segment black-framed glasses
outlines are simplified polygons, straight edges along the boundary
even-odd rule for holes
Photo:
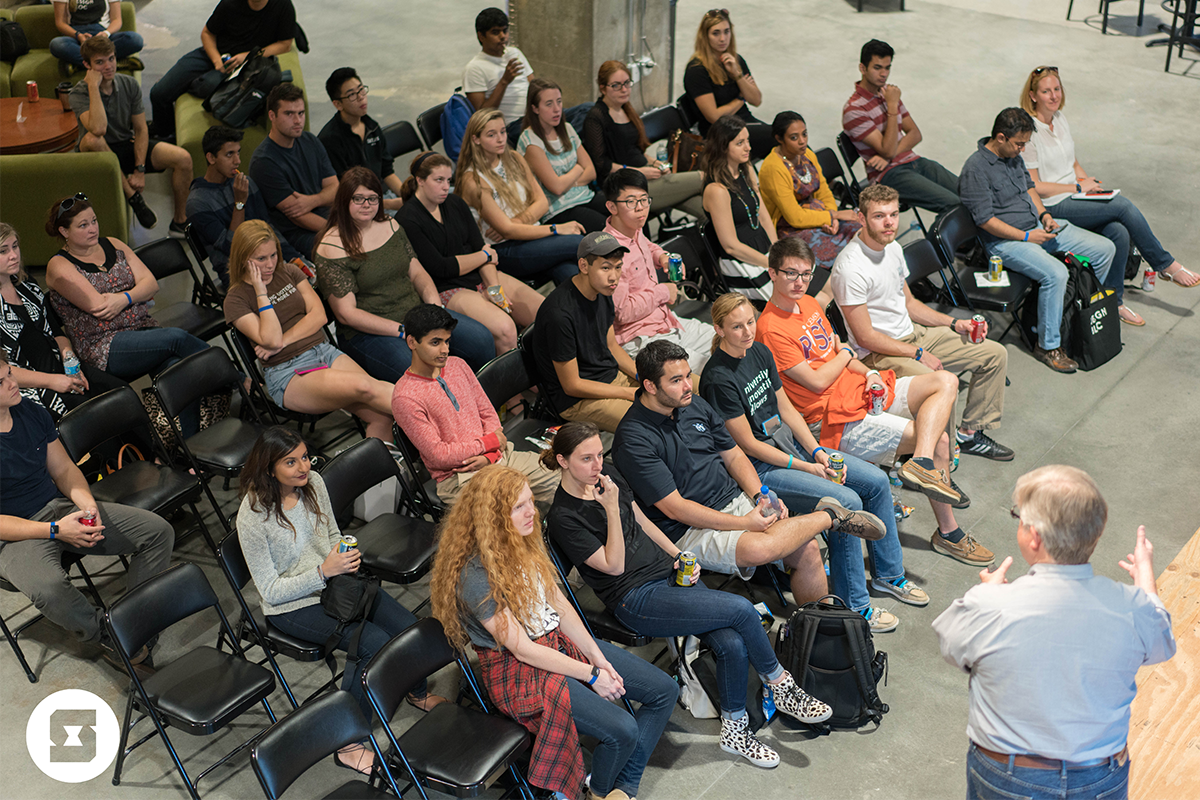
[[[1033,71],[1035,75],[1040,75],[1045,72],[1053,72],[1057,73],[1059,69],[1057,66],[1044,66],[1037,68]]]
[[[619,89],[629,88],[633,85],[633,81],[631,79],[623,82],[614,82],[607,84],[608,88],[615,90],[621,90]]]
[[[65,213],[70,210],[74,206],[76,202],[87,202],[88,198],[84,193],[80,192],[66,199],[61,202],[55,217],[56,222]]]
[[[788,282],[794,282],[798,279],[803,279],[805,282],[811,280],[814,274],[812,270],[801,272],[790,270],[781,270],[777,269],[774,271]]]
[[[350,199],[353,204],[360,206],[373,206],[378,205],[381,199],[379,195],[375,194],[370,195],[353,195]]]
[[[639,198],[626,198],[628,199],[613,201],[616,203],[630,209],[636,209],[647,208],[651,206],[652,200],[650,197],[641,197]]]
[[[351,91],[341,97],[340,100],[349,101],[360,99],[362,97],[367,95],[369,91],[369,87],[366,85],[360,85],[360,87],[356,90]]]

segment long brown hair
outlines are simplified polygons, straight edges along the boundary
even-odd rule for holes
[[[280,243],[271,225],[264,220],[246,220],[236,229],[230,248],[230,255],[228,263],[229,279],[231,288],[243,282],[247,273],[247,264],[254,251],[267,242],[273,242],[276,248],[277,260],[276,270],[281,269],[284,262]]]
[[[701,160],[701,168],[704,178],[704,184],[719,183],[727,188],[731,192],[742,193],[736,182],[737,175],[730,175],[728,150],[731,144],[747,126],[744,120],[732,114],[726,114],[716,120],[711,126],[705,139],[704,149]],[[750,172],[749,161],[740,165],[739,170],[740,175],[746,178],[747,186],[752,186],[749,176]]]
[[[450,642],[459,650],[464,650],[469,639],[462,620],[476,612],[463,603],[460,590],[461,577],[465,564],[477,557],[486,572],[489,585],[488,599],[495,602],[498,627],[494,637],[499,644],[507,637],[502,612],[507,610],[526,628],[536,617],[535,605],[544,590],[547,597],[555,584],[555,573],[540,533],[540,516],[535,518],[535,532],[522,536],[513,525],[512,511],[518,497],[528,484],[523,474],[509,467],[490,465],[478,471],[462,492],[458,501],[442,521],[438,538],[437,554],[432,571],[430,585],[433,616],[441,621]]]
[[[440,167],[449,167],[452,171],[455,165],[445,156],[434,151],[424,151],[417,155],[410,164],[410,173],[401,186],[400,195],[401,199],[406,202],[414,196],[418,186],[418,179],[423,180],[428,179],[432,171]]]
[[[275,426],[265,429],[252,448],[240,476],[240,491],[242,496],[250,498],[250,509],[257,513],[266,512],[268,517],[273,516],[278,524],[291,530],[294,539],[297,531],[284,514],[282,505],[284,490],[274,475],[274,469],[277,462],[305,443],[297,432],[282,426]],[[326,518],[319,506],[316,492],[311,481],[296,490],[305,509],[322,521]]]
[[[390,218],[383,207],[383,186],[378,176],[370,170],[361,166],[354,166],[347,170],[341,177],[328,220],[315,239],[314,251],[330,231],[336,229],[341,242],[341,247],[352,260],[359,261],[364,259],[365,255],[361,248],[361,231],[350,215],[351,198],[360,187],[376,193],[379,197],[373,222],[384,222]]]
[[[619,71],[624,71],[627,75],[631,74],[628,67],[622,62],[618,60],[610,60],[602,63],[598,71],[597,82],[602,94],[601,99],[597,102],[603,102],[603,89],[606,88],[613,74]],[[629,101],[622,105],[622,109],[634,126],[637,133],[637,149],[644,151],[650,144],[645,132],[644,126],[638,114]]]
[[[722,327],[725,319],[735,310],[743,305],[750,305],[752,312],[754,311],[753,306],[745,295],[737,292],[729,292],[718,297],[711,306],[711,316],[714,327]],[[718,334],[714,334],[711,352],[715,353],[720,346],[723,338]]]
[[[697,31],[692,58],[698,60],[704,67],[713,83],[717,85],[724,85],[728,79],[728,75],[719,57],[714,52],[709,44],[708,34],[711,29],[721,22],[728,22],[730,26],[730,44],[725,52],[737,58],[736,38],[734,32],[734,27],[727,11],[720,9],[714,9],[707,12],[702,18]]]
[[[540,100],[540,95],[544,92],[550,90],[557,90],[561,93],[561,87],[553,81],[535,77],[529,80],[527,103],[522,129],[530,129],[541,140],[543,148],[549,154],[557,155],[571,152],[573,148],[573,143],[568,133],[565,112],[561,117],[559,123],[554,129],[557,136],[559,149],[552,148],[546,138],[542,123],[536,112],[536,107]]]
[[[526,172],[523,158],[507,145],[499,161],[508,179],[502,179],[495,169],[489,165],[488,158],[481,145],[475,143],[474,138],[480,136],[488,124],[497,119],[503,121],[503,114],[496,108],[485,108],[477,111],[470,117],[462,141],[457,170],[455,193],[464,196],[465,175],[473,174],[480,190],[480,201],[476,210],[482,212],[482,193],[494,189],[504,204],[515,214],[522,212],[533,202],[534,193]],[[520,194],[513,188],[513,181],[525,189],[525,201],[520,200]],[[485,181],[483,176],[488,176],[491,180]]]

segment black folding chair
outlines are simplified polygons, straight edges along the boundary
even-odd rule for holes
[[[153,317],[162,327],[182,329],[204,341],[208,341],[224,334],[228,328],[223,311],[203,300],[207,293],[180,239],[166,238],[139,247],[134,251],[159,282],[174,275],[186,273],[192,278],[191,302],[178,302],[165,306],[154,306]]]
[[[906,281],[916,296],[922,294],[933,297],[928,303],[937,310],[950,313],[948,309],[954,307],[951,288],[953,278],[949,276],[934,244],[928,239],[920,239],[903,246],[904,257],[909,273]],[[936,274],[941,284],[935,284],[932,279]]]
[[[705,246],[698,227],[693,226],[668,239],[658,242],[664,251],[680,255],[687,270],[688,278],[680,284],[680,289],[688,300],[693,302],[705,299],[710,303],[720,294],[714,285],[711,276],[714,272],[720,274],[715,262],[711,260],[711,254]],[[678,304],[673,310],[679,316],[695,316],[703,308],[698,306],[682,307]]]
[[[466,661],[451,647],[438,620],[427,617],[399,633],[375,655],[363,671],[363,686],[389,741],[388,764],[406,769],[423,800],[428,800],[427,789],[462,798],[478,796],[507,771],[524,798],[533,800],[532,790],[515,762],[530,748],[529,733],[524,727],[501,715],[480,712],[449,702],[436,705],[397,737],[391,722],[404,697],[428,676],[455,662],[461,666],[481,707],[488,708]]]
[[[859,195],[862,189],[869,185],[868,179],[864,177],[860,182],[855,176],[853,166],[859,159],[859,155],[851,137],[843,130],[838,134],[837,141],[839,151],[846,165],[846,184],[849,190],[853,206],[857,208]],[[901,199],[900,204],[900,212],[911,211],[924,234],[929,234],[916,206],[912,206]]]
[[[407,121],[400,121],[383,127],[382,130],[389,153],[393,159],[397,159],[406,154],[415,151],[425,149],[414,126]],[[398,174],[402,170],[397,170]]]
[[[549,395],[542,375],[533,352],[535,345],[534,332],[536,328],[536,323],[530,325],[522,332],[518,341],[518,348],[528,375],[538,387],[538,394],[531,413],[534,417],[549,421],[553,424],[561,424],[565,422],[551,407],[547,399]]]
[[[442,139],[440,120],[446,103],[441,103],[420,113],[416,120],[416,125],[425,143],[425,149],[433,149],[434,145]]]
[[[196,736],[213,735],[260,702],[273,723],[277,721],[267,699],[275,687],[274,673],[245,659],[212,588],[201,569],[193,563],[176,564],[133,589],[113,603],[105,616],[115,647],[132,679],[112,782],[118,786],[127,756],[157,733],[165,745],[193,800],[200,800],[196,786],[206,774],[255,742],[254,738],[245,741],[191,780],[165,728],[172,727]],[[210,607],[216,610],[222,627],[233,643],[233,655],[205,646],[197,646],[164,665],[148,678],[140,679],[129,658],[160,632]],[[156,728],[126,748],[132,728],[148,717]],[[135,708],[141,716],[131,722]]]
[[[537,384],[526,367],[525,358],[519,348],[515,348],[492,359],[479,370],[477,378],[489,400],[497,411],[508,399],[531,390]],[[545,422],[532,417],[529,410],[532,403],[526,402],[525,410],[520,419],[510,419],[505,425],[505,436],[515,444],[530,436],[540,435],[546,428]]]
[[[849,209],[856,208],[854,197],[847,183],[846,176],[836,155],[831,148],[826,147],[815,151],[820,169],[828,187],[838,202],[839,209]]]
[[[392,430],[393,436],[393,456],[399,456],[403,466],[402,473],[406,470],[408,474],[403,477],[410,491],[406,496],[406,506],[413,515],[418,517],[427,515],[437,523],[447,509],[436,496],[436,484],[431,474],[424,464],[416,447],[398,424],[393,422]],[[434,485],[434,490],[432,494],[427,490],[427,485]],[[408,497],[412,497],[413,503],[408,502]]]
[[[193,297],[193,302],[221,309],[223,302],[223,295],[213,277],[216,269],[212,267],[212,263],[207,243],[203,241],[197,227],[189,222],[185,227],[185,240],[188,244],[198,268],[201,281],[199,297]],[[213,273],[208,272],[211,267]]]
[[[369,739],[378,757],[376,769],[387,779],[392,795],[362,780],[351,780],[324,796],[325,800],[342,800],[348,798],[363,800],[386,800],[400,797],[400,792],[370,726],[353,698],[348,692],[339,690],[311,703],[280,720],[263,733],[251,750],[251,764],[268,800],[276,800],[303,774],[320,761],[343,748]]]

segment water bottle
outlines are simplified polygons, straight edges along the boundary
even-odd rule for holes
[[[776,493],[767,486],[762,484],[760,491],[763,498],[767,499],[768,503],[768,515],[781,516],[782,512],[782,506]]]
[[[63,358],[63,362],[64,374],[70,377],[77,375],[80,370],[80,362],[72,351],[67,351]]]
[[[668,144],[664,141],[659,143],[657,150],[656,158],[658,162],[663,165],[668,165],[669,160]]]

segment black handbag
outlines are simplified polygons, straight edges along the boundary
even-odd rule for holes
[[[372,617],[380,579],[360,572],[340,574],[327,579],[325,588],[321,594],[321,605],[326,614],[338,621],[338,625],[323,645],[322,656],[336,678],[336,664],[332,654],[348,625],[359,623],[348,644],[347,651],[347,670],[351,670],[351,664],[358,660],[358,649],[362,633],[366,624]]]
[[[0,20],[0,60],[9,63],[14,63],[20,57],[29,53],[30,49],[26,35],[22,27],[18,22],[11,20]]]
[[[1080,369],[1087,371],[1101,366],[1120,353],[1122,346],[1117,296],[1113,290],[1102,288],[1090,269],[1080,269],[1078,288],[1082,290],[1078,292],[1073,301],[1069,331],[1069,354],[1078,364]]]

